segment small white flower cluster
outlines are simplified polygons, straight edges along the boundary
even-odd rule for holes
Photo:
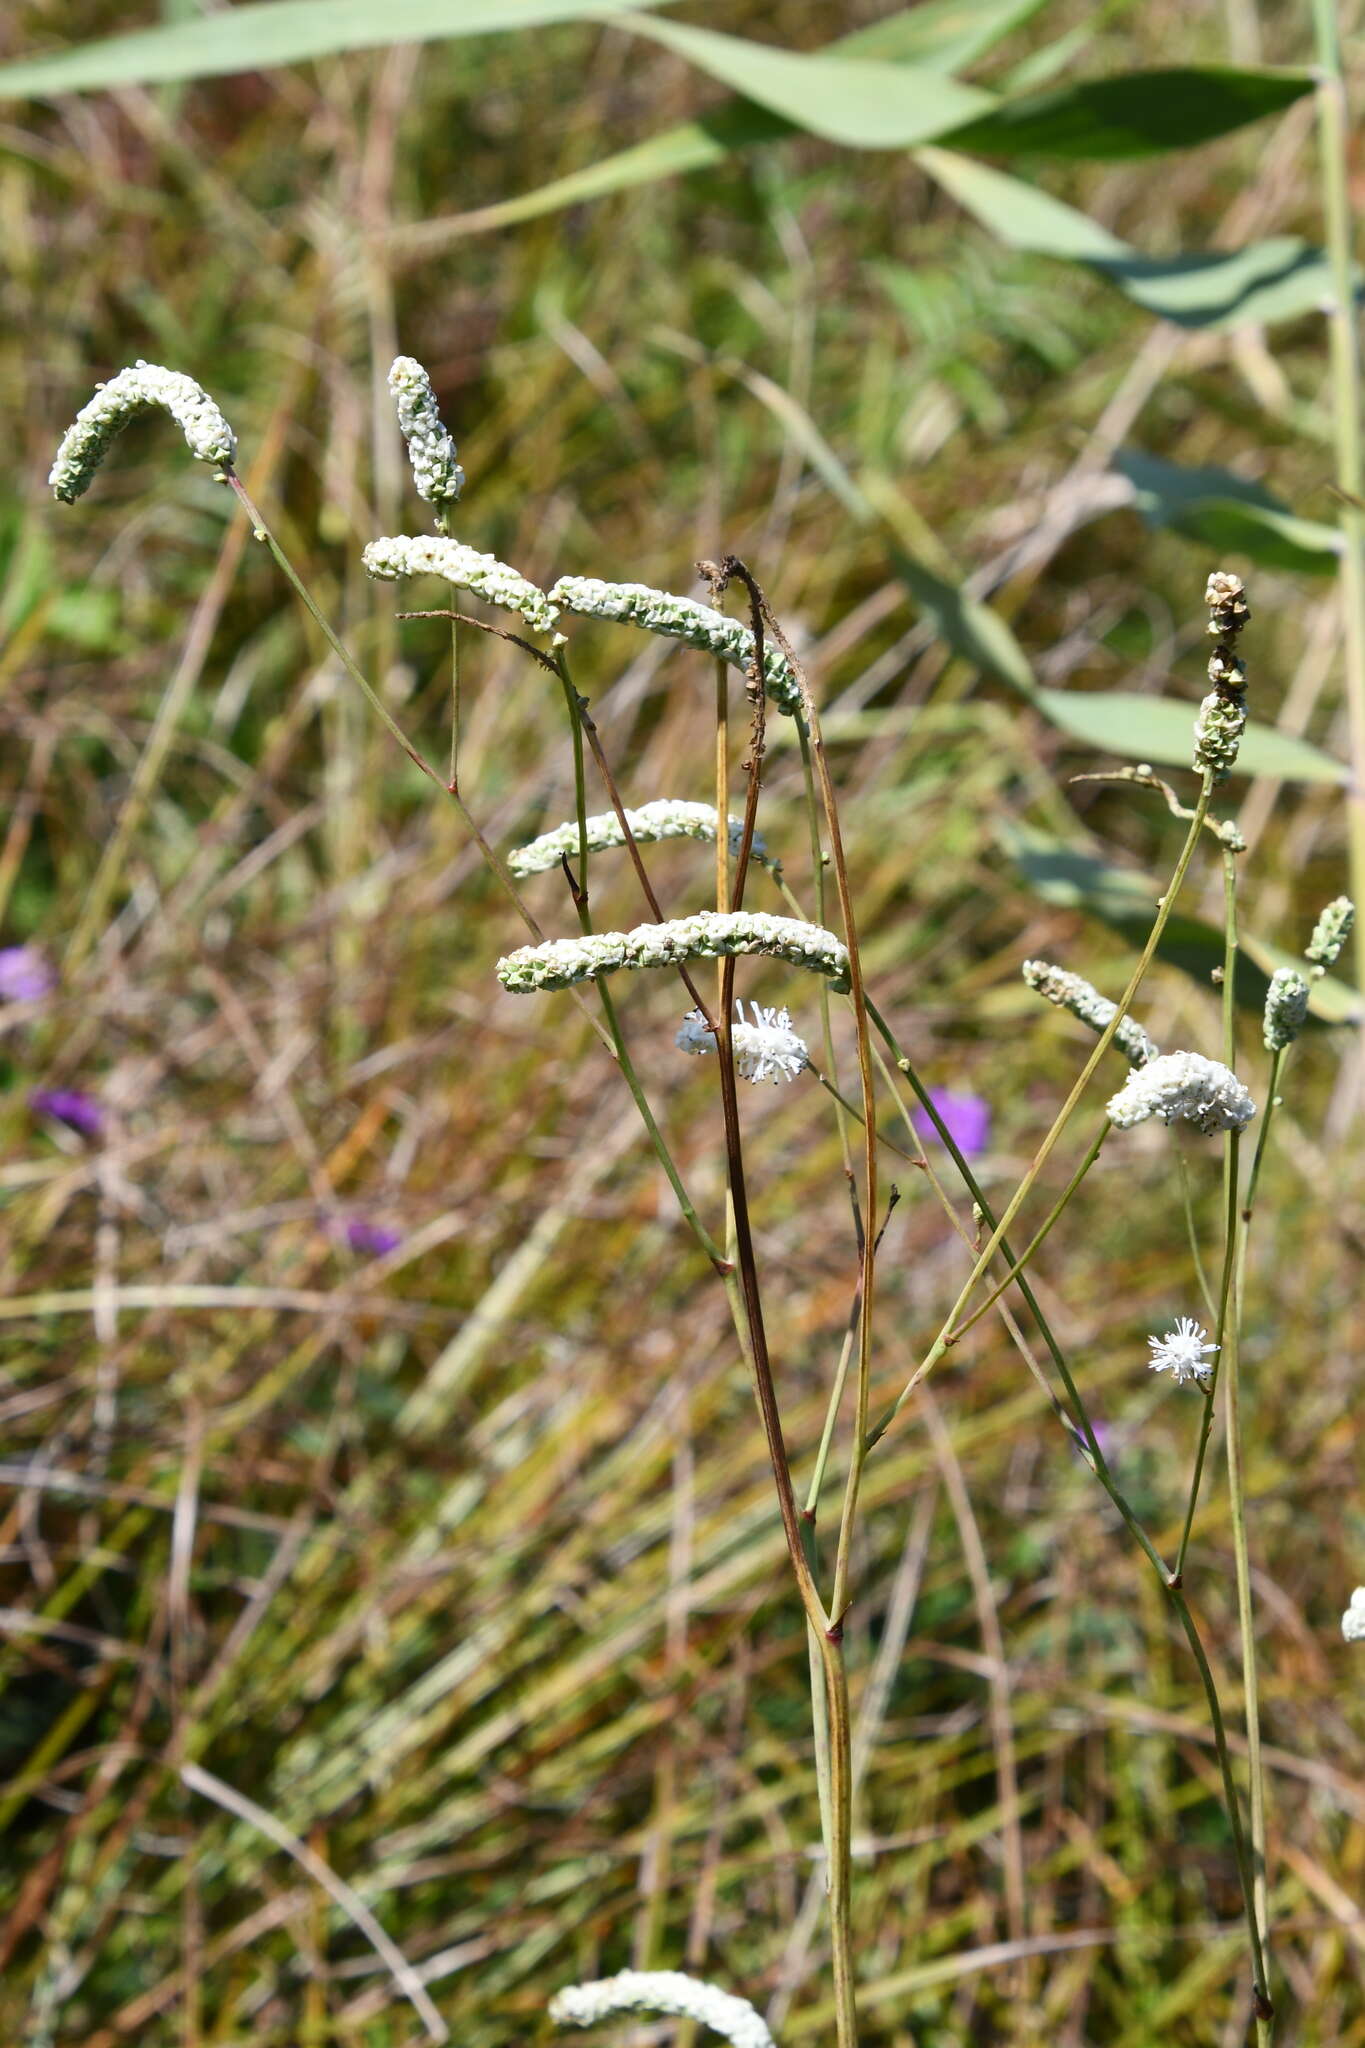
[[[1356,908],[1349,897],[1341,896],[1326,906],[1320,915],[1305,954],[1306,959],[1314,965],[1315,974],[1320,976],[1336,962],[1353,928]]]
[[[1189,1122],[1206,1135],[1222,1129],[1242,1130],[1256,1113],[1256,1105],[1245,1087],[1225,1065],[1195,1053],[1182,1051],[1159,1056],[1131,1072],[1126,1084],[1107,1104],[1108,1119],[1117,1128],[1129,1128],[1156,1114],[1168,1124],[1179,1118]]]
[[[399,426],[406,444],[417,495],[440,510],[458,499],[466,479],[453,438],[442,422],[429,376],[422,364],[410,356],[396,356],[388,374],[388,386],[395,402]]]
[[[1183,1385],[1191,1381],[1206,1385],[1214,1369],[1208,1359],[1221,1348],[1210,1342],[1203,1327],[1191,1317],[1180,1317],[1174,1330],[1163,1337],[1150,1336],[1148,1342],[1153,1355],[1149,1361],[1150,1369],[1159,1372],[1170,1372],[1174,1384]]]
[[[626,1971],[607,1979],[565,1988],[552,1998],[548,2013],[555,2023],[588,2026],[619,2012],[649,2012],[693,2019],[730,2041],[734,2048],[774,2048],[773,2037],[759,2013],[747,2000],[678,1971]]]
[[[1268,1051],[1275,1052],[1287,1048],[1299,1035],[1307,1014],[1309,999],[1309,985],[1304,976],[1295,968],[1279,968],[1273,974],[1268,988],[1263,1017],[1263,1041]]]
[[[1342,1616],[1342,1634],[1346,1641],[1365,1641],[1365,1585],[1354,1589],[1347,1609]]]
[[[1117,1004],[1103,996],[1083,977],[1045,961],[1034,959],[1023,962],[1022,973],[1027,984],[1045,999],[1069,1012],[1098,1033],[1103,1032],[1117,1013]],[[1116,1031],[1113,1042],[1127,1057],[1133,1066],[1141,1067],[1158,1057],[1159,1047],[1131,1018],[1125,1017]]]
[[[62,438],[48,479],[57,499],[71,503],[86,492],[111,442],[137,414],[163,407],[173,416],[195,458],[218,465],[232,464],[237,439],[220,409],[199,384],[186,375],[139,360],[97,389]]]
[[[744,672],[754,660],[754,637],[749,627],[697,601],[638,584],[619,584],[586,577],[561,577],[549,592],[551,602],[574,614],[631,624],[661,635],[679,639],[697,650],[711,653]],[[800,710],[800,692],[794,675],[783,655],[765,642],[764,680],[767,693],[782,712],[794,714]]]
[[[736,1070],[742,1078],[754,1083],[770,1080],[775,1084],[794,1080],[810,1064],[808,1047],[793,1028],[789,1011],[751,1003],[753,1022],[745,1021],[742,1001],[735,999],[736,1018],[731,1033]],[[680,1050],[693,1055],[716,1052],[719,1040],[707,1027],[703,1011],[694,1009],[687,1013],[674,1041]]]
[[[526,993],[559,989],[624,968],[666,967],[692,959],[765,953],[830,977],[835,990],[845,991],[849,984],[849,957],[838,936],[811,923],[762,913],[708,911],[685,919],[641,925],[628,932],[607,932],[524,947],[497,962],[497,978],[510,993]]]
[[[425,573],[441,577],[455,587],[472,591],[493,603],[519,613],[536,632],[552,632],[558,612],[545,593],[510,566],[446,536],[383,536],[365,547],[362,558],[367,572],[376,579],[393,580]]]
[[[655,799],[635,809],[626,806],[625,815],[634,839],[644,844],[679,837],[715,841],[717,813],[713,805],[670,799]],[[514,876],[523,877],[557,868],[562,857],[576,858],[580,849],[578,821],[571,820],[508,854],[507,866]],[[589,851],[618,848],[626,843],[620,819],[614,811],[588,817],[585,822]],[[730,853],[737,853],[743,837],[743,821],[732,816],[728,821]],[[761,834],[755,833],[752,849],[754,857],[762,863],[767,861],[767,848]]]

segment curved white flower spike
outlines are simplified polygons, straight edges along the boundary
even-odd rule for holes
[[[164,408],[176,420],[193,457],[217,465],[230,465],[235,457],[236,437],[218,406],[198,383],[187,375],[139,360],[102,385],[80,411],[60,443],[48,480],[56,498],[72,503],[88,490],[110,444],[132,419],[146,411]]]
[[[568,612],[633,625],[666,637],[678,638],[699,651],[709,652],[742,671],[754,660],[754,637],[749,627],[697,601],[638,584],[619,584],[586,577],[561,577],[550,591],[550,601]],[[764,642],[764,680],[767,693],[782,712],[797,714],[801,703],[799,687],[790,666],[778,650]]]
[[[1343,1636],[1347,1641],[1365,1641],[1365,1586],[1354,1588],[1348,1608],[1343,1614],[1341,1623]]]
[[[642,844],[680,837],[709,841],[715,840],[717,814],[713,805],[670,799],[655,799],[636,809],[627,807],[625,813],[633,838]],[[507,869],[518,878],[556,868],[562,857],[576,858],[580,847],[578,822],[572,819],[508,854]],[[620,819],[614,811],[586,818],[587,843],[590,851],[618,848],[626,843]],[[737,854],[743,835],[743,821],[732,816],[728,821],[730,851]],[[756,860],[767,863],[767,848],[761,834],[755,833],[752,850]]]
[[[691,2018],[732,2042],[734,2048],[776,2048],[765,2021],[748,2001],[678,1971],[626,1971],[610,1978],[566,1988],[555,1995],[548,2008],[552,2021],[587,2027],[618,2012],[647,2012]]]
[[[1028,985],[1047,1000],[1078,1018],[1097,1033],[1102,1033],[1116,1014],[1118,1005],[1103,996],[1083,977],[1045,961],[1034,959],[1023,962],[1022,975]],[[1133,1019],[1125,1016],[1114,1035],[1113,1044],[1126,1055],[1133,1066],[1142,1067],[1159,1056],[1159,1047]]]
[[[693,959],[764,953],[828,976],[837,992],[849,987],[849,956],[837,935],[805,921],[760,913],[708,911],[685,919],[641,925],[628,932],[608,932],[524,947],[497,962],[497,978],[510,993],[526,993],[560,989],[625,968],[665,967]]]
[[[440,577],[457,588],[469,590],[504,608],[518,612],[536,632],[552,632],[558,613],[543,591],[510,566],[444,535],[383,536],[364,547],[363,562],[367,573],[380,580],[394,580],[426,573]]]

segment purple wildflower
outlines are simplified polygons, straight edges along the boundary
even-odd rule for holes
[[[52,1117],[82,1135],[92,1138],[99,1135],[103,1127],[105,1114],[103,1107],[94,1097],[74,1089],[39,1089],[30,1094],[29,1105],[35,1112]]]
[[[37,948],[29,944],[0,948],[0,1001],[7,1002],[37,1001],[49,994],[55,985],[56,978],[49,964]]]
[[[987,1102],[975,1094],[932,1088],[928,1092],[935,1109],[960,1152],[969,1159],[978,1156],[989,1147],[991,1127],[991,1111]],[[913,1110],[913,1120],[919,1135],[941,1143],[932,1120],[922,1106]]]
[[[360,1217],[344,1219],[334,1226],[335,1232],[353,1252],[381,1257],[397,1249],[401,1242],[401,1234],[393,1229]]]

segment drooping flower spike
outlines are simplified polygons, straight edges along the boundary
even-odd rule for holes
[[[1222,1129],[1241,1130],[1256,1115],[1256,1105],[1245,1087],[1225,1065],[1189,1051],[1162,1055],[1130,1073],[1127,1083],[1107,1104],[1108,1119],[1117,1128],[1129,1128],[1155,1115],[1168,1124],[1178,1119],[1189,1122],[1206,1135]]]
[[[734,2048],[774,2048],[773,2037],[758,2011],[747,2001],[716,1986],[680,1972],[627,1970],[614,1977],[565,1988],[555,1995],[549,2006],[549,2015],[556,2023],[588,2026],[619,2012],[646,2012],[690,2018],[730,2041]]]
[[[72,503],[88,489],[110,444],[132,419],[149,410],[164,408],[176,420],[193,457],[219,466],[233,463],[237,439],[217,404],[190,376],[139,359],[100,387],[81,410],[60,443],[48,480],[56,498]]]
[[[388,372],[388,385],[395,402],[399,427],[402,432],[417,494],[440,513],[459,498],[466,476],[458,460],[455,441],[443,423],[428,373],[415,358],[399,355]]]
[[[665,967],[689,960],[737,955],[766,954],[830,977],[836,992],[849,987],[849,956],[838,936],[809,922],[760,913],[708,911],[685,919],[641,925],[628,932],[607,932],[524,947],[497,962],[497,978],[510,993],[526,993],[560,989],[625,968]]]
[[[717,814],[713,805],[672,799],[655,799],[635,809],[626,806],[625,813],[633,838],[642,844],[680,837],[714,842]],[[574,859],[580,851],[579,826],[573,819],[508,854],[507,869],[519,878],[557,868],[563,856]],[[590,816],[585,821],[589,851],[616,849],[627,843],[621,821],[614,811]],[[743,821],[732,816],[728,820],[730,853],[737,853],[743,837]],[[752,849],[755,859],[767,862],[767,847],[761,834],[755,833]]]
[[[519,613],[533,630],[542,633],[553,632],[558,609],[537,586],[506,564],[444,535],[384,536],[364,547],[363,563],[367,573],[379,580],[397,580],[426,573],[440,577],[457,588],[471,591],[493,603]]]
[[[731,1035],[736,1070],[741,1077],[755,1084],[769,1079],[775,1084],[794,1081],[809,1064],[809,1049],[793,1028],[789,1011],[751,1003],[752,1022],[745,1020],[742,1000],[736,999]],[[674,1040],[679,1050],[692,1054],[714,1053],[718,1048],[718,1037],[707,1028],[703,1011],[689,1010]]]
[[[1191,1382],[1206,1384],[1214,1370],[1210,1361],[1220,1347],[1208,1340],[1206,1330],[1191,1317],[1179,1317],[1173,1331],[1162,1337],[1152,1336],[1147,1340],[1152,1353],[1149,1364],[1153,1371],[1171,1373],[1173,1384],[1182,1385]]]
[[[698,601],[638,584],[612,583],[589,577],[561,577],[549,592],[550,602],[571,613],[633,625],[663,636],[678,639],[700,651],[709,652],[744,672],[755,661],[754,637],[749,627]],[[795,715],[800,709],[800,691],[794,674],[782,653],[764,643],[764,681],[767,694],[782,712]]]
[[[1347,1609],[1342,1616],[1342,1634],[1346,1641],[1365,1641],[1365,1585],[1354,1589]]]
[[[1045,961],[1034,959],[1023,962],[1022,973],[1027,984],[1048,1001],[1066,1010],[1097,1033],[1102,1033],[1117,1013],[1117,1004],[1103,996],[1083,977]],[[1154,1041],[1131,1018],[1125,1017],[1114,1034],[1113,1044],[1126,1055],[1133,1066],[1142,1067],[1158,1056],[1159,1050]]]

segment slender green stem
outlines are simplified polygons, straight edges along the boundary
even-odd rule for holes
[[[1070,1366],[1026,1279],[1021,1275],[1017,1283],[1039,1330],[1066,1393],[1080,1431],[1079,1449],[1153,1571],[1163,1596],[1177,1616],[1191,1648],[1206,1697],[1247,1916],[1249,1938],[1257,1980],[1257,2004],[1268,2008],[1251,1872],[1237,1792],[1216,1685],[1187,1598],[1113,1478]],[[995,1227],[990,1204],[915,1071],[875,1006],[869,1003],[869,1015],[947,1147],[987,1227]],[[1006,1258],[1015,1263],[1003,1235],[1000,1246]]]
[[[1216,1308],[1201,1252],[1193,1209],[1191,1185],[1187,1159],[1183,1150],[1178,1150],[1176,1161],[1188,1242],[1201,1296],[1210,1320],[1216,1317]]]
[[[1318,131],[1326,248],[1332,276],[1332,300],[1328,315],[1333,423],[1342,536],[1341,585],[1345,648],[1345,683],[1352,774],[1346,795],[1352,895],[1359,904],[1365,902],[1365,507],[1365,459],[1362,455],[1361,370],[1348,157],[1348,109],[1340,39],[1340,11],[1335,0],[1312,0],[1318,70]],[[1355,934],[1357,985],[1365,993],[1365,924],[1363,920]]]
[[[1159,902],[1152,927],[1135,970],[1109,1024],[1102,1031],[1077,1080],[990,1237],[932,1346],[872,1433],[871,1442],[875,1443],[899,1414],[914,1389],[945,1353],[949,1334],[980,1279],[999,1249],[1004,1233],[1015,1218],[1080,1101],[1087,1084],[1127,1012],[1151,962],[1195,850],[1211,796],[1212,774],[1205,772],[1200,793],[1170,885]]]
[[[1100,1126],[1082,1161],[1073,1174],[1065,1189],[1017,1261],[970,1316],[951,1331],[945,1342],[950,1345],[955,1343],[985,1315],[1010,1285],[1026,1269],[1077,1191],[1081,1183],[1094,1165],[1111,1127],[1106,1117]]]
[[[1225,1230],[1223,1263],[1214,1340],[1218,1350],[1203,1393],[1204,1409],[1181,1536],[1174,1568],[1176,1582],[1182,1581],[1215,1410],[1215,1399],[1228,1332],[1231,1286],[1235,1263],[1238,1215],[1237,1200],[1240,1132],[1232,1131],[1227,1134],[1227,1152],[1225,1168]]]

